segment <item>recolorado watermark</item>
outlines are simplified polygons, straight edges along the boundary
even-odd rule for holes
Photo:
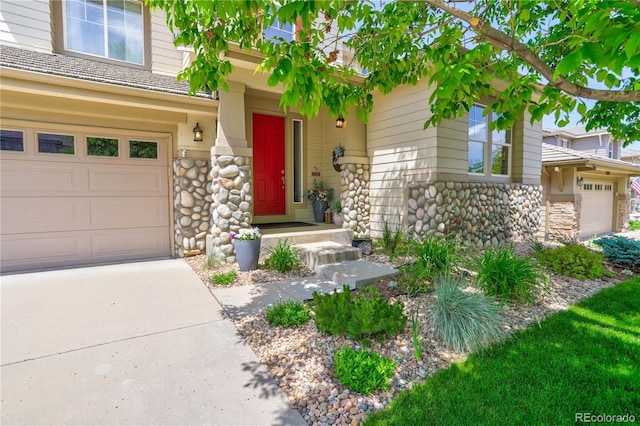
[[[588,413],[575,413],[575,422],[586,423],[636,423],[636,417],[633,415],[628,413],[623,415],[613,414],[598,414]]]

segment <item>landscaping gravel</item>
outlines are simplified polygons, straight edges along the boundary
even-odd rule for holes
[[[333,374],[333,354],[345,345],[358,349],[362,348],[362,344],[341,336],[328,336],[318,332],[312,321],[300,328],[282,328],[269,326],[264,315],[247,316],[234,322],[238,330],[309,425],[357,425],[371,412],[387,406],[394,396],[454,362],[465,360],[465,354],[449,351],[441,342],[433,339],[433,329],[429,320],[436,299],[432,293],[411,297],[404,295],[388,296],[391,300],[405,303],[405,312],[409,318],[414,311],[418,309],[421,333],[425,339],[422,361],[416,361],[411,336],[411,319],[403,332],[383,342],[370,341],[370,348],[399,363],[390,389],[369,395],[362,395],[351,391],[338,383]],[[582,299],[590,296],[603,288],[611,286],[624,278],[582,281],[552,274],[547,292],[539,292],[536,304],[504,304],[500,312],[508,321],[508,328],[513,331],[528,327]],[[239,277],[233,285],[240,285],[275,282],[313,272],[303,270],[284,275],[276,272],[259,270],[247,273],[239,271]],[[203,266],[204,256],[186,259],[208,286],[213,271]],[[367,260],[390,264],[386,256],[369,256]],[[383,280],[375,284],[384,294],[390,280]],[[233,269],[234,264],[216,268],[215,273]]]

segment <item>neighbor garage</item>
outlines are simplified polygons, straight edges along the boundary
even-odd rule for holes
[[[168,150],[169,138],[142,133],[132,134],[124,130],[64,127],[59,126],[47,128],[34,123],[30,126],[3,126],[0,164],[1,176],[0,204],[2,209],[0,235],[1,240],[0,255],[2,272],[69,266],[170,256],[172,242],[169,215]]]
[[[587,238],[612,232],[613,228],[613,213],[614,199],[613,184],[611,183],[596,181],[585,181],[581,188],[582,202],[580,221],[581,238]]]

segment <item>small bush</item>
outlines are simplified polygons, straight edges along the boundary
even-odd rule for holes
[[[635,231],[640,230],[640,220],[630,220],[629,223],[629,230],[631,231]]]
[[[270,325],[275,326],[290,327],[301,326],[307,323],[310,319],[310,310],[307,305],[299,301],[291,300],[287,300],[275,304],[266,308],[266,318]]]
[[[405,264],[399,268],[400,276],[398,280],[405,290],[408,295],[415,296],[421,293],[425,293],[431,290],[431,269],[429,268],[421,262],[415,262],[412,264]]]
[[[299,259],[297,250],[289,244],[287,240],[278,240],[277,245],[266,247],[265,250],[269,257],[265,260],[264,265],[267,269],[275,270],[282,273],[286,273],[298,268],[303,264]]]
[[[431,279],[441,275],[448,275],[457,267],[460,259],[459,252],[460,247],[458,241],[440,239],[432,236],[428,236],[422,241],[414,240],[412,247],[412,253],[415,258],[418,265],[422,270],[424,274]]]
[[[435,284],[435,293],[437,300],[432,317],[436,337],[442,340],[450,348],[458,352],[470,352],[482,349],[495,342],[502,340],[507,334],[504,327],[505,321],[498,312],[495,298],[482,293],[466,292],[462,290],[463,280],[450,276],[441,278]]]
[[[318,330],[331,335],[346,335],[352,339],[375,338],[383,338],[390,335],[394,335],[403,330],[407,322],[407,317],[403,314],[404,304],[400,302],[395,304],[391,304],[382,298],[379,292],[374,289],[368,289],[354,298],[349,288],[346,284],[341,293],[336,292],[328,294],[313,292],[314,308],[314,321]]]
[[[398,225],[393,227],[388,223],[383,215],[382,219],[383,221],[383,226],[381,243],[383,251],[388,255],[390,259],[394,258],[398,255],[402,254],[401,252],[407,249],[403,250],[403,239],[404,235],[402,231]]]
[[[640,265],[640,241],[635,240],[622,236],[614,235],[601,238],[594,241],[593,243],[602,247],[605,258],[615,264],[630,265]]]
[[[482,255],[473,257],[473,263],[478,272],[477,281],[479,288],[489,295],[498,296],[504,300],[531,302],[535,300],[535,288],[543,286],[544,275],[541,274],[538,267],[533,259],[528,257],[522,258],[517,256],[512,245],[505,248],[487,248]]]
[[[560,274],[577,278],[578,279],[595,279],[603,276],[604,270],[602,254],[593,252],[584,246],[577,244],[573,244],[552,249],[549,249],[535,255],[541,264]]]
[[[335,374],[341,384],[356,392],[369,395],[375,391],[382,389],[386,390],[390,388],[391,380],[395,375],[396,362],[377,353],[364,350],[355,350],[349,347],[345,347],[334,354],[335,370]]]
[[[212,283],[219,285],[228,285],[232,283],[237,277],[237,272],[235,271],[228,271],[230,272],[223,273],[219,273],[212,276],[211,279]]]
[[[575,245],[579,244],[579,240],[572,235],[567,235],[560,233],[556,233],[552,235],[552,238],[559,243],[566,246]]]

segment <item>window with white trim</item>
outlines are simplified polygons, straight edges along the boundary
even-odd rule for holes
[[[68,0],[63,3],[64,46],[67,51],[131,63],[144,66],[144,32],[143,3],[138,0]]]
[[[294,37],[294,25],[287,23],[280,23],[277,18],[276,18],[273,24],[268,28],[264,29],[263,33],[266,38],[271,39],[275,39],[276,37],[285,39],[287,41],[293,41]]]
[[[474,104],[469,112],[468,135],[468,172],[474,174],[490,176],[508,176],[510,173],[511,130],[496,130],[490,131],[489,126],[491,122],[497,119],[497,115],[493,112],[487,116],[483,115],[484,106]]]

